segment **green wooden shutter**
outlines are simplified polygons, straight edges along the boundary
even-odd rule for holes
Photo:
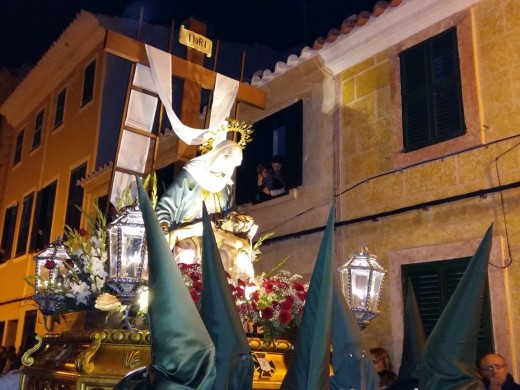
[[[433,138],[438,142],[450,139],[465,133],[460,75],[456,30],[452,28],[437,36],[430,42],[431,58],[433,94],[433,117],[435,133]]]
[[[34,193],[31,193],[24,198],[23,202],[22,213],[18,235],[16,251],[16,257],[27,253],[27,244],[28,240],[31,217],[33,207],[34,199]]]
[[[460,73],[456,29],[452,28],[440,34],[431,38],[400,53],[401,86],[404,151],[411,151],[463,135],[465,130]]]
[[[5,253],[3,257],[3,261],[11,258],[12,253],[12,249],[16,224],[18,206],[17,204],[6,209],[4,220],[3,231],[2,235],[1,246]]]
[[[404,133],[403,138],[405,150],[414,150],[429,145],[432,139],[430,130],[429,111],[431,105],[429,101],[431,82],[428,80],[429,70],[426,46],[422,45],[417,45],[401,53],[400,57],[401,71],[402,105],[403,125]]]
[[[410,278],[414,289],[426,336],[430,334],[457,286],[471,258],[463,258],[439,261],[403,265],[401,268],[403,280],[403,286],[406,286],[405,281]],[[486,353],[493,351],[493,340],[489,289],[486,289],[482,313],[477,350],[477,356],[479,357]]]

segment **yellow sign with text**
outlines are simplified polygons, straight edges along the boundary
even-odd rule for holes
[[[186,30],[182,24],[181,26],[179,40],[180,43],[203,53],[207,55],[208,59],[212,54],[212,41],[201,35],[187,29]]]

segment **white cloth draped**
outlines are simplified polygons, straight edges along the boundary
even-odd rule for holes
[[[223,75],[217,74],[211,109],[209,129],[198,129],[187,126],[182,123],[173,110],[172,105],[172,86],[171,55],[152,46],[146,45],[146,50],[150,65],[151,76],[155,83],[156,91],[160,98],[173,130],[181,140],[190,145],[200,145],[203,141],[204,134],[210,130],[220,126],[226,119],[229,115],[235,101],[238,90],[239,82]]]
[[[190,145],[199,145],[203,143],[205,134],[210,130],[214,130],[223,124],[230,113],[237,95],[239,82],[223,75],[217,73],[210,116],[209,129],[192,128],[183,124],[172,109],[172,63],[170,54],[148,45],[145,45],[150,67],[138,63],[134,74],[133,85],[148,91],[157,93],[162,103],[173,130],[182,141]],[[123,130],[122,140],[116,162],[116,170],[110,200],[115,206],[123,191],[131,185],[131,195],[137,197],[135,181],[132,175],[117,170],[117,168],[121,168],[144,173],[150,145],[150,138],[130,131]],[[157,98],[137,90],[131,90],[126,118],[123,125],[149,132],[152,131],[153,123],[158,102]],[[214,140],[214,146],[222,140]]]

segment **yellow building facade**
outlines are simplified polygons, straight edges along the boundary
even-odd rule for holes
[[[17,209],[16,223],[9,226],[4,223],[2,234],[7,252],[0,267],[0,293],[2,304],[0,311],[0,323],[5,324],[1,345],[13,345],[18,347],[23,346],[24,322],[30,318],[34,325],[36,307],[31,298],[33,290],[23,279],[28,275],[35,275],[33,254],[42,245],[29,238],[40,233],[52,241],[58,236],[63,236],[71,175],[79,167],[84,166],[87,172],[94,169],[98,139],[104,62],[103,43],[105,31],[92,15],[83,14],[78,16],[81,22],[72,25],[44,56],[1,107],[1,112],[5,119],[2,134],[4,157],[4,174],[0,201],[4,216],[9,207]],[[36,206],[38,194],[43,194],[42,190],[54,187],[55,199],[49,203],[48,215],[52,219],[37,233],[36,220]],[[27,218],[34,223],[22,231],[22,212],[25,200],[29,200],[26,205]],[[44,329],[40,319],[36,325],[37,332]],[[20,236],[26,236],[25,242],[18,242]]]

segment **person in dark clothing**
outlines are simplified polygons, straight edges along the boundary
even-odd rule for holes
[[[496,354],[487,354],[482,357],[479,364],[479,372],[483,380],[484,384],[486,390],[520,390],[520,385],[516,383],[512,375],[508,373],[508,365],[503,356]]]
[[[257,179],[258,191],[256,197],[256,201],[263,201],[268,200],[272,198],[271,193],[273,186],[273,179],[272,172],[269,168],[266,163],[259,163],[257,166]]]
[[[287,192],[286,187],[286,182],[284,166],[285,158],[281,155],[277,155],[272,158],[271,163],[273,180],[272,187],[271,196],[277,196],[283,194]]]
[[[373,362],[376,370],[379,376],[379,389],[388,389],[395,382],[397,378],[397,374],[393,370],[393,369],[389,353],[385,348],[379,347],[370,349],[370,352],[373,358]]]

